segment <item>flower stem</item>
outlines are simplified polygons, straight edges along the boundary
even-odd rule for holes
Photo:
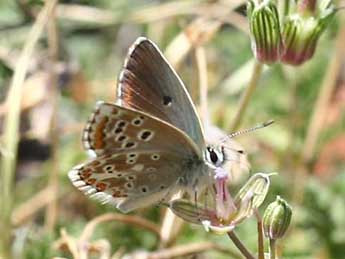
[[[254,92],[256,88],[262,71],[263,65],[260,63],[256,61],[254,65],[254,66],[250,81],[248,86],[244,92],[241,97],[240,103],[231,127],[231,131],[236,131],[239,127],[244,116],[245,111],[249,103],[250,99]]]
[[[276,241],[275,239],[271,239],[269,240],[270,250],[270,259],[274,259],[278,258],[277,256]]]
[[[237,236],[234,231],[231,231],[227,233],[229,237],[235,245],[243,255],[245,258],[250,259],[255,259],[255,258],[252,254],[245,246],[242,242]]]
[[[263,228],[262,219],[258,211],[259,210],[255,210],[255,213],[257,221],[258,240],[258,259],[263,259],[265,258],[264,251],[264,241]]]

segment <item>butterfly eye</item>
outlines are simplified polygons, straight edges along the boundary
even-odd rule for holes
[[[217,164],[218,160],[219,160],[218,157],[217,153],[215,152],[213,148],[208,147],[207,149],[209,154],[209,158],[213,164]]]
[[[216,153],[212,150],[210,153],[210,157],[212,162],[215,164],[217,163],[218,159],[218,157]]]

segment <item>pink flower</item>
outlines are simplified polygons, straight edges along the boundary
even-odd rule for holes
[[[213,198],[214,196],[214,202],[210,208],[196,204],[187,200],[179,199],[171,201],[170,206],[171,210],[178,216],[191,223],[203,225],[207,231],[211,230],[217,233],[226,233],[232,230],[241,222],[252,215],[257,208],[261,205],[265,198],[269,188],[270,182],[269,175],[261,173],[258,173],[252,176],[244,185],[233,199],[229,192],[227,184],[228,174],[221,168],[217,168],[215,174],[215,180]]]

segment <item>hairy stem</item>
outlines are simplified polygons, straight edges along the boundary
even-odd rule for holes
[[[255,212],[255,213],[257,221],[258,240],[258,259],[265,259],[264,250],[264,239],[263,228],[262,219],[257,209]]]

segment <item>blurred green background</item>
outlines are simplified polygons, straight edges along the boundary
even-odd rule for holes
[[[69,169],[88,158],[81,144],[82,128],[97,100],[115,101],[116,80],[129,47],[138,36],[145,36],[153,40],[166,54],[189,90],[196,104],[200,104],[198,71],[195,47],[203,48],[207,64],[208,110],[212,123],[229,132],[241,95],[248,84],[254,62],[245,14],[245,1],[185,1],[65,0],[58,3],[55,14],[56,40],[45,31],[41,36],[30,59],[26,79],[22,86],[23,98],[21,106],[18,156],[12,196],[14,201],[11,218],[12,226],[11,240],[14,258],[48,258],[59,257],[72,258],[70,251],[61,239],[62,230],[67,231],[64,241],[78,239],[86,224],[92,219],[105,213],[118,213],[115,209],[88,199],[72,186],[67,176]],[[240,128],[249,127],[274,118],[275,124],[262,130],[235,138],[246,150],[251,166],[250,174],[245,173],[237,177],[232,187],[235,191],[253,172],[279,172],[273,177],[269,194],[261,208],[263,210],[279,194],[293,206],[293,221],[287,236],[279,243],[284,258],[345,258],[345,53],[336,46],[345,47],[343,11],[340,11],[322,36],[313,59],[299,67],[278,65],[265,66]],[[135,258],[133,253],[149,253],[165,247],[176,247],[203,242],[211,242],[238,253],[228,237],[208,233],[200,226],[184,224],[174,238],[164,245],[151,232],[119,220],[100,223],[92,234],[91,241],[103,241],[93,245],[95,254],[89,258],[100,258],[97,252],[101,251],[116,258]],[[4,118],[11,107],[5,101],[19,56],[43,2],[38,0],[0,0],[0,124],[3,129]],[[256,252],[256,221],[250,218],[235,229],[239,236],[250,249]],[[131,213],[161,226],[164,218],[163,208],[154,206]],[[216,249],[208,249],[204,252],[177,258],[237,258]],[[316,106],[322,96],[322,87],[330,88],[330,97],[322,105],[322,112],[315,114]],[[182,35],[192,42],[190,50],[183,45]],[[313,116],[321,122],[315,127],[310,123]],[[6,150],[1,149],[2,156],[6,155]],[[316,144],[311,147],[307,139]]]

